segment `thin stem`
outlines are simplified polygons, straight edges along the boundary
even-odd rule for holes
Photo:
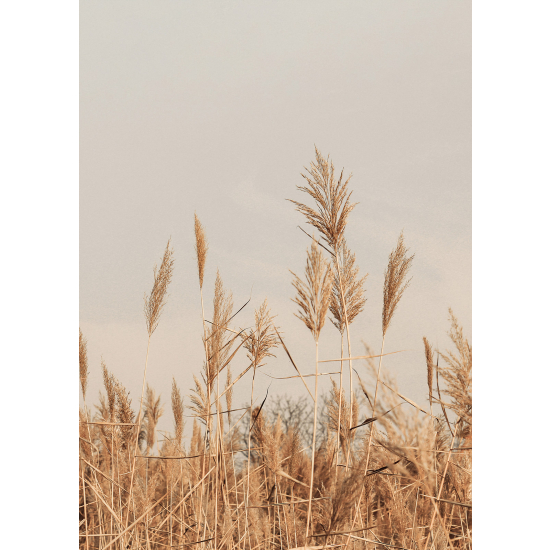
[[[228,433],[230,437],[230,444],[232,464],[234,481],[235,497],[235,501],[237,509],[239,508],[239,504],[238,495],[236,474],[235,465],[235,460],[233,450],[233,438],[231,435],[231,415],[229,412],[229,417],[228,421],[229,425],[229,429]],[[241,537],[240,532],[240,522],[238,516],[237,521],[237,532],[239,541]]]
[[[433,468],[436,474],[435,476],[435,480],[436,492],[438,491],[438,480],[437,469],[438,471],[437,456],[436,441],[434,441],[434,450],[433,454],[434,468]],[[431,391],[430,394],[430,410],[432,426],[433,424],[435,429],[434,421],[433,416],[433,408],[431,396]]]
[[[206,327],[204,311],[204,304],[202,286],[200,288],[202,321],[203,325],[203,343],[205,352],[207,380],[209,376],[209,362],[206,338]],[[197,541],[199,541],[201,536],[200,529],[200,524],[202,516],[204,491],[206,484],[201,486],[200,498],[199,501],[199,511],[197,518],[197,522],[199,526],[197,530]],[[206,446],[209,429],[210,416],[208,416],[204,438],[204,449],[206,452]],[[203,457],[202,461],[201,478],[205,476],[206,461]],[[203,538],[207,538],[204,535]],[[208,386],[207,391],[208,393]]]
[[[336,465],[339,464],[339,454],[341,443],[341,416],[343,385],[343,360],[341,360],[340,365],[340,374],[339,397],[338,424],[337,447],[337,456]],[[344,343],[343,332],[341,332],[341,359],[343,359],[344,347]]]
[[[294,485],[292,483],[291,488],[292,509],[294,527],[294,531],[295,547],[297,547],[298,546],[297,537],[296,514],[295,506],[294,501],[294,493],[293,489]]]
[[[248,456],[247,467],[247,484],[245,506],[245,529],[248,525],[249,492],[250,486],[250,474],[251,452],[251,432],[253,419],[252,418],[253,396],[255,379],[256,369],[256,365],[254,362],[254,368],[253,373],[251,393],[250,416],[250,421],[248,439],[248,443],[247,452]],[[249,528],[245,530],[248,531],[249,541],[249,545],[251,545]]]
[[[220,418],[219,395],[220,394],[219,387],[219,372],[216,372],[216,379],[217,384],[216,391],[216,413],[217,417],[216,440],[216,462],[217,466],[216,471],[215,505],[214,534],[214,546],[217,546],[217,533],[218,501],[219,480],[220,466],[219,467],[220,455],[223,459],[223,449],[219,448],[223,443],[221,439],[221,425]]]
[[[420,487],[420,485],[417,490],[417,494],[415,504],[415,508],[413,518],[413,523],[411,533],[411,538],[410,545],[412,545],[414,539],[417,510],[418,499]]]
[[[315,457],[316,437],[317,415],[318,384],[318,340],[316,340],[316,366],[315,387],[314,410],[314,419],[312,443],[311,475],[308,505],[308,511],[306,523],[306,546],[309,533],[309,529],[311,516],[311,510],[312,498],[314,475]]]
[[[348,348],[350,384],[350,403],[349,426],[350,431],[352,427],[352,415],[351,413],[353,390],[352,361],[352,356],[350,338],[350,334],[347,311],[346,300],[343,291],[340,264],[337,249],[334,250],[336,261],[340,294],[344,310],[344,316]],[[351,435],[348,445],[346,463],[346,471],[348,471],[351,446]]]

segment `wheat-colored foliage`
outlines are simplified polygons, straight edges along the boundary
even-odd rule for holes
[[[411,279],[406,280],[409,271],[411,267],[414,256],[407,256],[408,250],[404,244],[403,232],[401,232],[395,249],[391,252],[385,273],[383,301],[382,330],[384,336],[390,324],[398,304],[402,297],[404,292],[409,285]]]
[[[158,431],[162,400],[143,376],[141,401],[135,412],[128,391],[101,360],[103,383],[94,415],[86,404],[79,409],[79,545],[82,550],[162,550],[169,548],[205,550],[273,550],[343,548],[350,550],[404,549],[409,550],[472,550],[472,347],[451,309],[449,337],[454,349],[441,353],[423,339],[430,401],[429,412],[400,392],[390,372],[381,370],[384,338],[407,284],[412,260],[401,236],[389,259],[384,282],[383,332],[378,364],[373,361],[374,352],[365,345],[367,360],[349,369],[361,389],[347,393],[335,382],[327,395],[319,391],[319,340],[329,307],[340,334],[340,350],[343,354],[344,331],[365,306],[364,285],[343,234],[351,208],[347,182],[335,177],[333,165],[316,150],[316,160],[306,175],[307,185],[301,189],[314,198],[317,211],[294,203],[320,233],[332,256],[327,262],[315,238],[308,250],[304,279],[292,274],[298,317],[313,335],[316,344],[315,375],[315,393],[302,398],[281,397],[288,371],[278,378],[266,397],[253,395],[258,369],[273,361],[281,332],[266,300],[255,308],[252,327],[240,329],[233,313],[233,299],[217,273],[210,318],[202,313],[204,362],[201,374],[195,377],[187,409],[177,379],[188,385],[187,370],[175,373],[171,389],[172,431]],[[149,345],[164,306],[173,268],[173,253],[169,241],[145,306]],[[195,215],[195,233],[201,300],[207,246],[202,227]],[[79,369],[82,393],[85,398],[89,367],[84,336],[79,332]],[[186,440],[184,417],[193,417],[190,438]],[[245,374],[251,370],[251,391],[245,393]],[[243,406],[232,402],[244,395],[251,401]],[[425,364],[418,352],[410,360]],[[300,371],[284,345],[293,369]],[[283,363],[273,363],[276,368],[286,368]],[[227,369],[224,385],[219,379]],[[225,394],[226,411],[221,404]]]
[[[395,380],[387,373],[382,373],[376,412],[377,435],[369,446],[368,427],[357,427],[355,440],[348,435],[349,400],[343,399],[340,434],[350,451],[349,469],[335,464],[339,390],[335,383],[321,419],[330,429],[319,434],[312,478],[311,452],[299,436],[304,421],[312,421],[312,413],[283,400],[296,417],[287,419],[269,412],[269,399],[264,408],[254,407],[250,472],[246,458],[235,459],[247,434],[246,426],[236,421],[237,430],[224,429],[225,451],[215,460],[214,446],[209,444],[195,417],[188,451],[183,451],[182,428],[183,403],[174,380],[172,386],[173,433],[167,435],[157,455],[152,448],[149,459],[139,459],[129,501],[129,473],[133,426],[92,424],[84,410],[80,409],[80,454],[86,491],[80,490],[80,548],[86,548],[86,531],[88,536],[88,548],[100,550],[123,534],[122,514],[131,502],[130,529],[122,538],[126,548],[133,540],[136,548],[160,550],[170,545],[184,547],[205,539],[205,549],[230,548],[246,550],[341,545],[350,537],[351,548],[365,549],[363,539],[377,540],[406,549],[424,548],[427,538],[434,547],[450,549],[448,539],[452,539],[454,549],[469,550],[471,542],[471,433],[461,423],[452,427],[456,440],[441,417],[432,419],[400,399]],[[458,413],[468,405],[467,377],[472,349],[452,316],[450,335],[456,349],[444,355],[450,361],[443,377],[445,395]],[[95,422],[107,422],[132,423],[135,416],[127,391],[102,363],[106,395],[101,397]],[[366,379],[361,382],[369,395],[378,377],[376,365],[365,360]],[[366,397],[363,402],[355,399],[350,412],[355,426],[364,412],[370,416],[371,409]],[[147,387],[146,402],[158,406],[160,397]],[[312,488],[310,530],[306,538],[310,483]],[[244,488],[249,486],[249,508],[244,507]],[[361,521],[353,522],[355,511],[360,510]],[[370,452],[367,476],[362,475]],[[439,498],[437,511],[432,499],[435,494]],[[448,453],[452,442],[458,452]]]

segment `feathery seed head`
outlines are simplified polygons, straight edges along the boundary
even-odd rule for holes
[[[433,375],[433,369],[434,365],[433,358],[433,353],[432,348],[428,341],[426,337],[423,338],[427,368],[427,379],[429,391],[429,396],[430,404],[432,401]]]
[[[274,328],[273,317],[268,306],[267,300],[264,301],[259,309],[255,310],[255,327],[248,332],[249,333],[242,337],[246,339],[243,345],[248,352],[248,358],[254,364],[254,368],[261,366],[261,362],[266,358],[275,356],[272,350],[278,346],[278,339]]]
[[[290,427],[290,452],[289,454],[290,458],[288,462],[288,473],[291,477],[295,477],[300,456],[299,453],[301,444],[300,439],[299,431],[294,427]]]
[[[134,424],[135,414],[131,407],[131,400],[129,397],[129,393],[119,381],[112,377],[116,399],[116,421],[123,424]],[[119,426],[123,444],[122,449],[126,448],[132,438],[132,434],[134,433],[135,426]]]
[[[383,335],[385,336],[387,330],[391,322],[393,315],[404,292],[409,285],[411,279],[405,280],[410,269],[414,255],[407,257],[408,250],[404,244],[403,233],[401,233],[398,239],[396,248],[390,253],[388,265],[385,272],[383,309],[382,322]]]
[[[366,300],[364,296],[365,292],[364,285],[368,275],[367,274],[359,280],[358,276],[359,270],[355,265],[355,255],[347,247],[345,239],[343,239],[339,254],[340,273],[341,281],[340,280],[336,263],[336,258],[333,259],[334,267],[334,280],[331,297],[330,306],[330,310],[333,316],[331,321],[342,335],[346,326],[346,319],[345,314],[347,311],[347,320],[350,325],[360,312],[363,311]]]
[[[203,227],[198,217],[195,212],[194,219],[195,241],[195,249],[196,253],[200,288],[202,289],[203,285],[205,264],[208,249],[208,245]]]
[[[330,303],[333,280],[333,273],[330,264],[323,256],[315,238],[307,252],[306,273],[306,282],[302,281],[298,276],[291,271],[294,278],[292,283],[297,293],[293,300],[299,307],[299,313],[295,315],[304,322],[317,343],[322,328],[324,324]]]
[[[147,383],[146,392],[146,397],[144,406],[145,410],[144,417],[146,425],[145,424],[146,432],[146,440],[147,450],[152,449],[156,440],[156,427],[160,418],[164,411],[160,403],[161,398],[156,396],[155,391]]]
[[[154,267],[154,282],[152,290],[149,296],[144,297],[145,304],[144,308],[147,330],[150,337],[157,328],[162,311],[165,305],[165,301],[167,294],[167,289],[172,277],[173,269],[173,250],[170,246],[170,240],[169,238],[163,257],[160,268]]]
[[[228,365],[227,369],[226,390],[225,394],[226,398],[226,402],[228,413],[228,420],[231,424],[231,413],[233,392],[232,379],[232,374],[230,365]]]
[[[207,425],[208,416],[210,412],[208,404],[208,400],[203,386],[197,377],[194,374],[195,389],[191,390],[194,392],[190,396],[191,404],[190,409],[196,413],[201,422]]]
[[[297,188],[311,196],[315,200],[316,210],[302,203],[292,200],[291,201],[306,218],[308,223],[317,229],[321,234],[323,239],[335,252],[339,250],[343,238],[348,216],[357,203],[350,203],[351,192],[348,193],[347,188],[351,175],[343,182],[343,169],[339,177],[335,177],[333,164],[328,155],[326,160],[315,146],[316,161],[311,163],[310,168],[306,170],[306,174],[301,174],[308,184],[302,186],[297,186]]]
[[[171,396],[172,410],[174,418],[175,430],[175,441],[178,446],[181,446],[184,428],[184,420],[183,413],[184,409],[183,400],[179,389],[174,378],[173,377],[172,386],[172,392]]]
[[[103,381],[107,396],[109,416],[109,421],[113,422],[115,418],[116,406],[116,393],[115,389],[116,385],[116,380],[112,374],[110,374],[103,359],[101,359],[101,365],[103,376]]]
[[[441,356],[448,366],[446,367],[439,367],[438,371],[446,382],[446,388],[442,390],[442,394],[447,395],[450,399],[450,404],[449,408],[455,412],[468,426],[460,430],[463,433],[471,432],[472,416],[472,348],[469,342],[464,336],[462,327],[449,307],[449,312],[451,324],[451,328],[448,334],[457,350],[453,352],[441,353]]]
[[[214,308],[212,323],[207,332],[207,344],[208,360],[205,366],[208,370],[206,378],[208,387],[210,392],[212,391],[212,385],[229,354],[231,349],[230,338],[226,329],[232,316],[233,306],[233,300],[231,292],[225,290],[222,280],[218,270],[216,278],[213,304]]]

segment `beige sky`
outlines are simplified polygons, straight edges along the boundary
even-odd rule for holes
[[[200,302],[193,248],[193,213],[195,209],[204,224],[210,245],[205,282],[207,317],[210,311],[216,267],[239,307],[252,295],[252,302],[235,321],[248,327],[255,309],[267,298],[284,332],[289,347],[304,372],[314,372],[312,336],[294,315],[290,270],[303,273],[308,240],[296,227],[304,222],[285,199],[300,199],[301,170],[313,159],[315,144],[348,174],[354,199],[360,203],[351,215],[346,235],[362,273],[368,272],[366,309],[352,326],[352,351],[360,353],[363,339],[375,349],[380,347],[383,271],[401,229],[415,257],[412,284],[402,300],[386,341],[386,351],[409,350],[388,358],[384,367],[394,375],[402,392],[423,403],[427,394],[421,336],[447,349],[447,309],[450,305],[471,336],[471,3],[457,0],[388,0],[352,2],[266,2],[96,1],[80,3],[80,167],[80,325],[89,342],[90,374],[89,399],[96,402],[100,384],[100,356],[129,390],[138,406],[146,345],[142,295],[151,289],[153,265],[158,261],[170,235],[175,249],[175,271],[168,304],[152,343],[147,379],[163,396],[166,412],[161,428],[170,428],[169,394],[172,375],[187,395],[202,364]],[[328,322],[319,342],[321,359],[339,355],[339,334]],[[279,377],[294,374],[282,352],[264,370]],[[270,392],[304,393],[298,384],[273,381]],[[245,380],[234,399],[237,406],[248,399],[249,384]],[[264,393],[271,379],[258,376],[258,394]]]

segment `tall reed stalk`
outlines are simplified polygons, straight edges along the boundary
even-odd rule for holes
[[[146,377],[151,337],[158,326],[161,315],[166,303],[167,291],[172,277],[174,260],[173,259],[173,250],[170,246],[170,238],[165,249],[160,268],[154,267],[154,280],[153,287],[149,296],[145,295],[144,299],[145,303],[144,308],[148,338],[146,355],[138,417],[135,429],[135,435],[133,451],[131,458],[131,472],[128,507],[125,524],[125,528],[127,528],[130,514],[130,502],[132,498],[132,492],[134,480],[135,468],[135,457],[138,446],[138,441],[141,425],[141,414],[146,381]]]
[[[335,324],[342,334],[345,327],[347,341],[350,384],[350,402],[353,394],[353,376],[351,342],[349,327],[354,317],[364,308],[363,286],[366,276],[360,280],[356,279],[358,271],[353,266],[355,259],[348,251],[345,242],[344,233],[349,215],[357,203],[350,203],[351,192],[347,192],[351,175],[344,182],[342,169],[340,176],[336,178],[333,164],[329,157],[325,158],[315,146],[315,160],[302,176],[306,181],[306,185],[296,187],[314,199],[316,210],[300,202],[292,200],[297,210],[306,217],[306,221],[320,232],[322,239],[328,247],[320,245],[331,254],[336,271],[331,310],[335,318]],[[348,468],[349,452],[345,463]],[[338,432],[338,443],[341,438]],[[340,377],[340,386],[343,378]]]
[[[313,336],[316,350],[315,361],[315,378],[314,417],[312,443],[311,471],[306,529],[306,540],[309,534],[314,477],[316,445],[318,389],[318,343],[321,330],[324,325],[330,302],[331,291],[333,284],[333,274],[330,264],[323,257],[318,243],[314,239],[307,253],[307,258],[305,274],[305,282],[295,274],[291,272],[294,276],[293,285],[296,291],[296,296],[293,300],[299,307],[298,318],[302,320]]]
[[[380,375],[384,350],[385,337],[396,309],[406,289],[410,284],[410,279],[406,280],[408,274],[411,267],[414,255],[407,257],[408,250],[404,245],[403,233],[401,233],[398,239],[397,246],[390,254],[387,268],[385,272],[382,320],[382,340],[376,380],[375,391],[372,406],[372,418],[376,419],[376,408],[380,379]],[[364,477],[368,475],[373,434],[376,430],[374,420],[370,425],[370,430],[365,464]],[[356,523],[359,512],[359,507],[356,507],[356,511],[352,525],[352,530]],[[347,537],[346,546],[349,544],[350,536]],[[367,509],[367,519],[368,517],[368,507]],[[361,496],[364,490],[363,486]]]

